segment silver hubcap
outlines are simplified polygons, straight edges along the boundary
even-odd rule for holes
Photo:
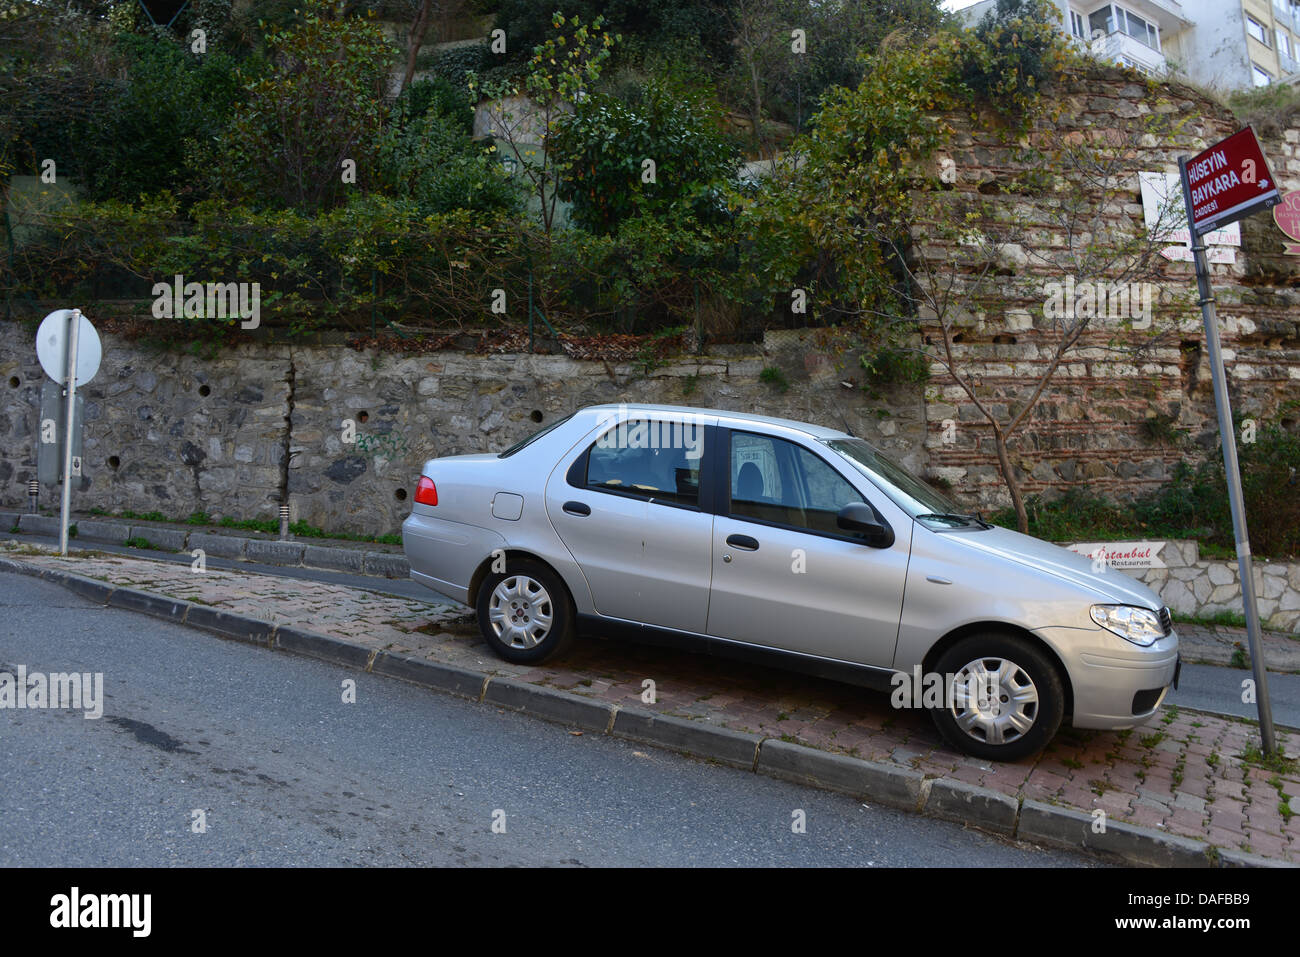
[[[546,589],[538,582],[525,575],[513,575],[505,578],[493,590],[488,608],[488,619],[495,635],[510,647],[520,649],[533,649],[548,636],[553,622],[552,601]]]
[[[956,674],[954,685],[955,694],[951,712],[958,726],[975,740],[992,745],[1007,744],[1020,738],[1030,730],[1037,718],[1039,699],[1037,689],[1027,673],[1014,662],[996,657],[987,657],[971,661]]]

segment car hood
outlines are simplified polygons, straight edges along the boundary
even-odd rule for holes
[[[942,533],[954,546],[1019,564],[1075,585],[1108,602],[1137,605],[1159,612],[1164,603],[1150,588],[1116,569],[1107,568],[1095,573],[1092,559],[1058,546],[1015,531],[996,526],[982,531]]]

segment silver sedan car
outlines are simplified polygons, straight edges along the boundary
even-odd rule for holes
[[[925,708],[949,743],[980,758],[1015,759],[1041,750],[1065,720],[1080,728],[1119,729],[1139,725],[1155,713],[1179,670],[1178,640],[1167,609],[1143,583],[1066,549],[990,524],[968,513],[862,440],[840,431],[797,422],[722,411],[651,405],[610,405],[578,410],[503,452],[436,458],[425,463],[402,534],[413,580],[475,609],[483,637],[498,655],[513,662],[538,662],[563,650],[577,632],[674,645],[770,664],[885,691],[895,707]]]

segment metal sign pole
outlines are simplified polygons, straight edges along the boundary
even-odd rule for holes
[[[64,436],[63,475],[60,527],[60,555],[67,556],[68,536],[72,477],[73,435],[78,344],[79,329],[81,321],[81,310],[73,309],[71,313],[69,334],[67,339],[66,406]]]
[[[1208,359],[1211,370],[1239,570],[1263,749],[1266,755],[1276,754],[1276,744],[1262,643],[1255,585],[1230,403],[1220,344],[1216,306],[1210,281],[1204,238],[1196,229],[1187,169],[1188,156],[1178,160],[1201,308],[1206,334]]]

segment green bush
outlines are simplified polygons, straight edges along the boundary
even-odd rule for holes
[[[520,210],[522,199],[519,188],[496,159],[495,147],[480,145],[471,139],[473,111],[466,95],[443,80],[421,80],[409,86],[395,108],[394,128],[384,142],[380,158],[384,188],[398,197],[410,197],[424,214],[443,214],[460,208],[487,212]]]
[[[427,71],[456,89],[468,90],[468,75],[473,74],[482,74],[491,68],[497,58],[490,54],[487,43],[481,43],[452,47],[421,54],[417,61],[417,69]]]
[[[722,130],[718,110],[704,95],[693,96],[652,79],[630,103],[599,92],[576,104],[573,114],[564,120],[553,139],[552,152],[566,171],[559,184],[560,199],[573,203],[572,221],[596,233],[616,232],[620,223],[639,210],[662,216],[698,218],[709,214],[711,184],[734,177],[739,152]],[[645,182],[645,160],[655,163],[654,182]]]

